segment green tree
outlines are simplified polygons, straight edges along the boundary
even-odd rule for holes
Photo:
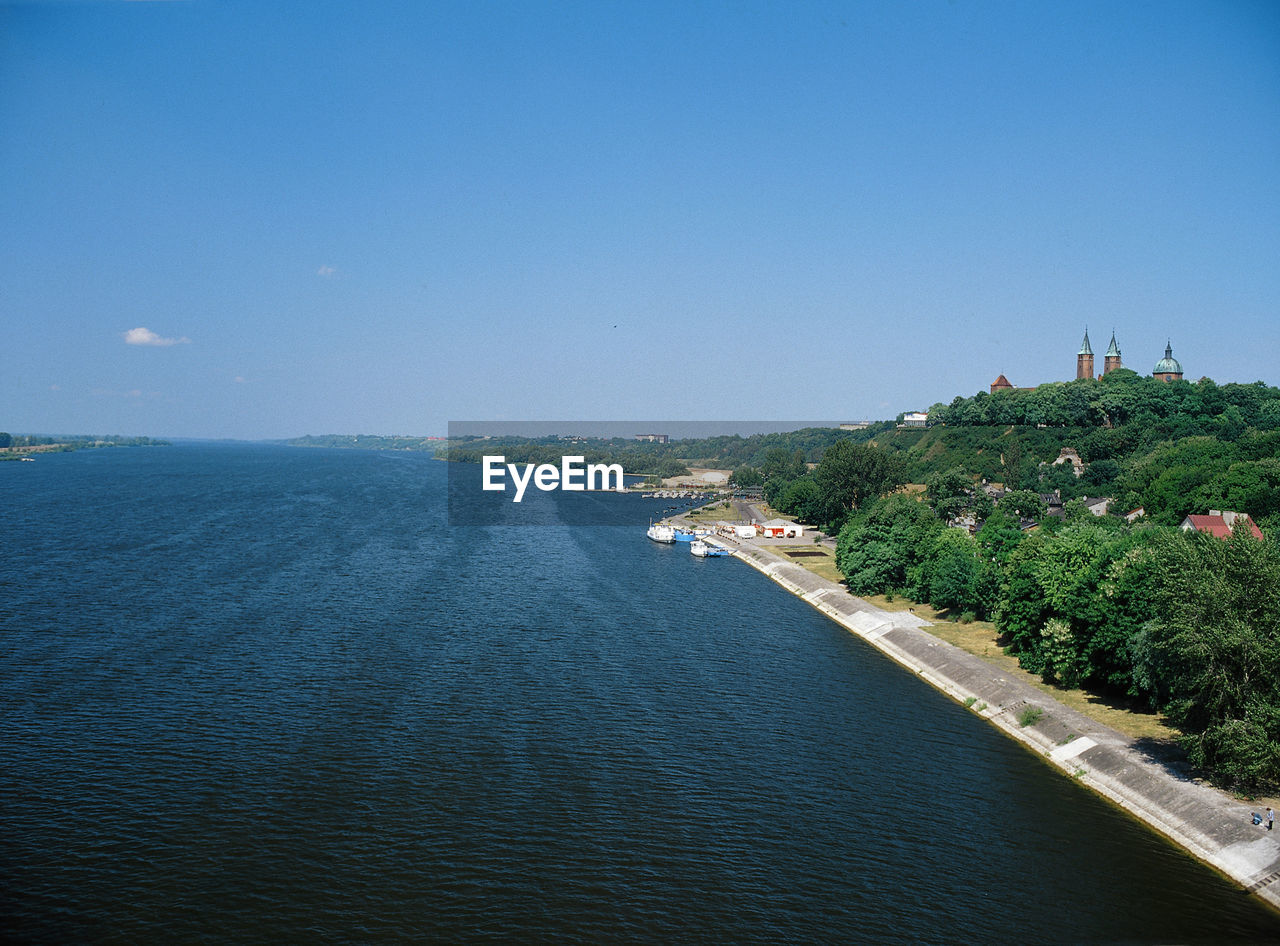
[[[1258,542],[1242,527],[1228,540],[1173,531],[1160,537],[1155,549],[1162,572],[1155,596],[1156,616],[1149,633],[1154,665],[1166,697],[1165,712],[1184,732],[1183,742],[1193,763],[1204,768],[1218,784],[1252,793],[1280,788],[1280,555],[1273,540]]]
[[[1011,490],[1000,499],[997,507],[1009,514],[1041,521],[1047,516],[1047,508],[1045,503],[1038,493],[1030,490]]]
[[[1021,488],[1024,471],[1023,453],[1021,445],[1016,437],[1011,437],[1002,448],[1001,457],[1001,466],[1005,489],[1010,490]]]
[[[934,608],[981,611],[982,603],[977,599],[979,568],[979,548],[977,542],[965,531],[953,528],[947,528],[933,536],[927,552],[922,583],[927,589],[929,602]]]
[[[994,562],[1001,566],[1007,563],[1013,552],[1022,541],[1025,535],[1022,531],[1017,520],[997,505],[987,517],[976,537],[979,543],[984,560]]]
[[[772,446],[766,450],[764,458],[759,467],[760,472],[766,482],[774,480],[791,480],[805,474],[808,468],[801,450],[790,451],[780,446]]]
[[[1109,491],[1120,474],[1121,470],[1120,465],[1113,459],[1099,459],[1088,464],[1079,482],[1091,496],[1110,495]]]
[[[680,476],[688,475],[690,472],[686,464],[677,459],[670,458],[659,461],[656,467],[656,474],[663,479]]]
[[[944,528],[925,504],[899,492],[871,504],[866,510],[850,519],[840,531],[837,544],[837,567],[846,577],[846,583],[855,594],[869,595],[906,587],[909,573],[919,569],[931,536]]]
[[[947,521],[958,517],[971,505],[972,497],[973,479],[960,467],[953,467],[944,471],[930,475],[925,481],[929,504],[938,518]]]
[[[776,500],[776,509],[805,523],[821,523],[824,512],[824,503],[819,489],[811,476],[803,476],[787,483]]]
[[[1043,658],[1041,672],[1046,682],[1056,682],[1069,689],[1077,688],[1087,669],[1080,644],[1070,622],[1061,618],[1050,618],[1041,630],[1041,651]]]
[[[1139,654],[1145,646],[1146,628],[1155,615],[1155,595],[1160,575],[1153,549],[1153,543],[1162,530],[1126,530],[1110,542],[1100,560],[1102,564],[1097,584],[1098,608],[1087,650],[1090,681],[1132,696],[1150,699],[1156,694],[1145,676],[1139,672]]]
[[[824,506],[824,521],[831,523],[841,522],[849,511],[862,508],[868,501],[895,489],[906,481],[904,464],[896,457],[885,451],[866,445],[856,444],[846,440],[835,443],[825,451],[814,473],[814,479],[821,493]]]
[[[1050,537],[1040,531],[1029,535],[1014,549],[1007,562],[1002,596],[996,611],[996,621],[1007,642],[1007,651],[1017,657],[1022,667],[1033,673],[1041,672],[1044,665],[1041,630],[1054,613],[1045,600],[1038,578],[1039,558]]]

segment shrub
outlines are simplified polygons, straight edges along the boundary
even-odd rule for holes
[[[1019,713],[1018,720],[1019,726],[1023,728],[1035,724],[1043,715],[1043,708],[1036,706],[1027,706]]]

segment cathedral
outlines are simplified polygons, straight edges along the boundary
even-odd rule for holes
[[[1167,382],[1182,380],[1183,372],[1181,364],[1173,357],[1171,344],[1167,343],[1164,357],[1153,367],[1152,376],[1157,380]],[[1081,348],[1077,354],[1076,380],[1094,378],[1094,355],[1086,328]],[[1097,375],[1098,379],[1115,370],[1123,367],[1121,353],[1113,331],[1109,346],[1104,356],[1102,375]],[[990,392],[1016,389],[1002,373],[990,386]]]
[[[1157,362],[1153,369],[1152,376],[1157,380],[1168,382],[1183,379],[1183,372],[1180,363],[1173,358],[1171,344],[1167,343],[1164,358]],[[1081,348],[1077,355],[1077,380],[1094,377],[1094,356],[1086,329]],[[1121,356],[1113,331],[1109,347],[1104,356],[1103,376],[1122,367]]]

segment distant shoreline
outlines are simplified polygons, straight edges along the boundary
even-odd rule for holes
[[[0,462],[20,460],[42,454],[74,452],[78,450],[123,447],[172,446],[170,441],[145,437],[73,437],[62,439],[47,437],[21,436],[13,439],[34,440],[38,442],[16,444],[0,447]]]

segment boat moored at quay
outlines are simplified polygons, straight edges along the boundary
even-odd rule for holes
[[[651,523],[647,530],[647,534],[650,539],[657,542],[667,544],[673,544],[676,540],[676,531],[673,526],[661,523]]]
[[[693,541],[690,545],[690,551],[692,555],[699,557],[726,557],[731,555],[731,550],[720,546],[710,544],[699,538]]]

